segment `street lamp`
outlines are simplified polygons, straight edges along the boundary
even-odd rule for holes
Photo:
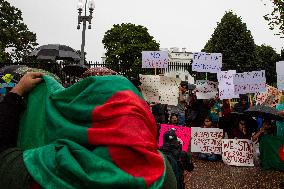
[[[83,21],[82,39],[81,50],[81,55],[80,64],[83,65],[84,65],[85,55],[84,51],[85,43],[85,36],[86,26],[86,22],[89,22],[88,29],[91,29],[91,21],[93,17],[92,15],[94,10],[95,6],[94,0],[85,0],[85,3],[83,3],[83,0],[79,0],[78,3],[77,7],[78,13],[78,24],[77,28],[79,31],[80,27],[80,25]],[[89,14],[87,17],[87,2],[88,4],[89,10]],[[85,13],[86,14],[82,15],[83,8]]]

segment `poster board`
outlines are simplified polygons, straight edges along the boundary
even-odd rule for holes
[[[196,80],[196,87],[195,91],[196,93],[197,99],[210,99],[216,97],[218,93],[218,84],[219,83],[206,80]]]
[[[142,68],[168,68],[168,52],[166,51],[143,51],[142,54]]]
[[[221,154],[222,152],[222,145],[223,129],[213,128],[208,128],[192,127],[191,130],[191,152],[211,153],[217,154]]]
[[[263,70],[259,71],[247,72],[233,74],[233,78],[234,88],[235,94],[243,94],[260,92],[264,92],[266,89],[266,83],[265,70]]]
[[[223,139],[222,142],[222,159],[224,163],[228,165],[241,166],[254,166],[253,159],[253,154],[254,148],[253,143],[251,140],[243,139]]]
[[[226,99],[240,98],[239,97],[239,95],[235,94],[234,90],[233,75],[234,74],[236,74],[236,70],[230,70],[226,71],[222,71],[218,73],[217,74],[218,81],[219,85],[218,84],[219,93],[219,97],[221,100]]]
[[[140,73],[139,78],[141,83],[141,91],[143,96],[147,102],[150,102],[159,103],[159,92],[160,80],[160,76],[150,75],[141,75]]]
[[[159,139],[159,146],[160,148],[163,144],[163,137],[164,133],[172,128],[174,128],[177,136],[182,142],[182,150],[184,151],[188,151],[188,148],[190,140],[191,132],[191,128],[182,126],[177,126],[165,124],[161,124]]]
[[[196,52],[192,54],[194,55],[193,56],[192,71],[201,72],[217,73],[221,71],[222,63],[222,54],[220,53],[212,53],[200,52]]]
[[[174,105],[175,107],[178,103],[179,91],[179,86],[181,82],[181,79],[177,78],[162,76],[160,76],[160,84],[159,89],[160,99],[160,103],[163,104]]]

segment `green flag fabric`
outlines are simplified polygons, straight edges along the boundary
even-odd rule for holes
[[[263,135],[260,141],[260,159],[262,168],[269,170],[277,170],[284,171],[284,138],[282,137],[273,136],[269,135]]]
[[[165,180],[166,170],[165,160],[158,150],[156,140],[157,130],[154,118],[150,111],[149,107],[137,89],[125,78],[121,76],[97,76],[89,77],[66,89],[50,76],[44,76],[44,82],[37,86],[29,95],[27,101],[27,107],[20,121],[20,128],[18,140],[18,146],[24,150],[24,162],[30,174],[40,186],[47,189],[114,188],[147,188],[156,189],[161,188]]]

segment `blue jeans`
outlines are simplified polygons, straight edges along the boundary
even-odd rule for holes
[[[180,114],[179,112],[178,117],[178,125],[185,125],[186,124],[185,119],[185,114]]]

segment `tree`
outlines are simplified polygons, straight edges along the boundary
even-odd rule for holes
[[[22,12],[18,9],[6,1],[4,0],[0,0],[0,57],[0,63],[5,62],[9,60],[14,59],[18,61],[29,54],[33,48],[37,45],[36,40],[36,34],[29,31],[27,25],[23,23]],[[11,50],[11,52],[7,52],[7,48]]]
[[[256,53],[255,52],[255,43],[250,31],[247,28],[246,24],[242,22],[241,18],[236,15],[232,11],[226,12],[222,19],[220,23],[217,23],[217,26],[209,41],[208,41],[203,50],[203,51],[211,53],[222,53],[223,57],[223,69],[227,70],[231,69],[236,70],[239,72],[250,71],[258,69],[257,63],[255,60]]]
[[[276,82],[276,62],[280,61],[280,55],[270,46],[263,45],[259,46],[256,46],[256,52],[258,64],[259,64],[259,68],[262,70],[266,70],[266,79],[268,84],[275,84]]]
[[[270,14],[266,14],[264,17],[264,19],[268,21],[269,28],[272,30],[278,29],[279,30],[276,34],[276,35],[280,35],[283,39],[284,37],[284,1],[282,0],[271,0],[273,4],[273,10]]]
[[[106,32],[102,41],[106,50],[106,62],[109,68],[113,69],[117,71],[123,70],[125,75],[135,77],[141,72],[142,64],[142,51],[154,51],[159,50],[159,45],[149,33],[147,28],[143,26],[139,25],[135,25],[130,23],[123,23],[120,25],[114,25],[111,29]]]

